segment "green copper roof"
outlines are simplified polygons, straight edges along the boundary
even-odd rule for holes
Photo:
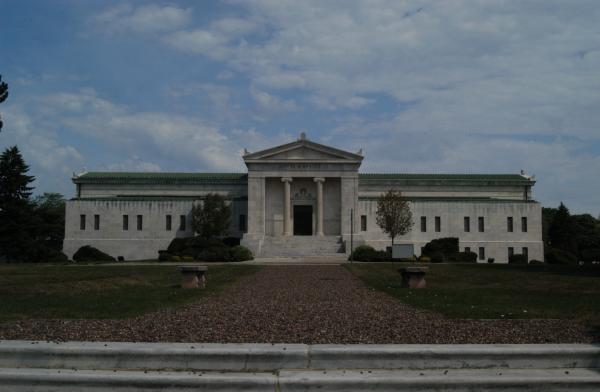
[[[517,174],[426,174],[398,173],[394,174],[364,173],[359,173],[359,180],[444,180],[467,181],[519,181],[530,182],[527,178]]]
[[[166,172],[162,173],[158,172],[88,172],[72,178],[76,184],[122,184],[126,183],[131,184],[212,184],[216,183],[239,184],[245,184],[247,181],[247,174],[243,173],[188,173]]]
[[[245,184],[247,180],[247,173],[206,173],[148,172],[88,172],[72,178],[76,184],[204,184]],[[495,183],[524,185],[533,183],[534,181],[518,174],[416,174],[402,173],[392,174],[370,173],[359,173],[360,182],[387,181],[409,183],[419,182],[436,183],[446,183],[475,182],[479,184],[488,183]]]

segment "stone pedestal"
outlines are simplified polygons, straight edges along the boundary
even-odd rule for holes
[[[398,269],[402,276],[402,287],[409,288],[426,288],[426,283],[425,276],[428,269],[427,267],[407,267]]]
[[[205,266],[182,266],[178,268],[182,274],[182,282],[181,286],[185,289],[195,289],[199,288],[203,289],[206,285],[206,273],[208,268]]]

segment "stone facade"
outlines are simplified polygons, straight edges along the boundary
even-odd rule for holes
[[[317,255],[349,252],[350,236],[355,245],[366,243],[378,248],[385,248],[390,242],[377,226],[375,213],[378,196],[390,189],[399,190],[409,200],[415,224],[412,231],[396,242],[413,244],[417,255],[425,244],[434,238],[459,237],[461,250],[468,249],[479,254],[482,262],[492,257],[497,262],[507,262],[509,252],[520,253],[525,251],[530,259],[544,260],[541,233],[541,206],[532,199],[533,179],[523,175],[501,174],[494,175],[358,174],[363,157],[361,153],[351,153],[313,142],[302,136],[297,141],[258,152],[244,154],[243,158],[248,170],[247,174],[225,173],[83,173],[72,178],[77,187],[77,197],[67,203],[64,251],[69,257],[82,245],[92,245],[112,255],[131,260],[156,258],[158,250],[165,249],[173,238],[192,235],[190,217],[192,206],[209,193],[219,193],[232,203],[233,211],[230,235],[237,237],[258,256],[288,256]],[[512,219],[512,232],[508,227]]]

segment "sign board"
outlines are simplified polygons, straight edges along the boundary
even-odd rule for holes
[[[413,244],[394,244],[392,248],[392,259],[412,258],[414,254],[414,248]]]

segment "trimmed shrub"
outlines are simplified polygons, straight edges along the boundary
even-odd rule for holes
[[[198,248],[190,247],[186,247],[177,254],[183,258],[184,257],[192,257],[196,256],[199,250]]]
[[[182,256],[181,259],[182,261],[187,262],[192,262],[194,261],[194,257],[190,256]]]
[[[430,253],[431,262],[434,263],[440,263],[444,262],[444,255],[443,253],[438,251],[431,254]]]
[[[169,261],[172,262],[179,262],[181,261],[181,257],[175,255],[171,255],[169,258]]]
[[[247,248],[243,246],[239,245],[232,247],[230,252],[231,254],[231,260],[234,261],[244,261],[253,260],[253,255],[251,251]]]
[[[539,260],[534,259],[530,261],[529,264],[534,265],[541,265],[545,263]]]
[[[379,251],[368,245],[361,245],[356,248],[352,254],[352,259],[356,261],[371,262],[387,262],[391,261],[391,253],[383,250]]]
[[[231,247],[239,246],[240,244],[240,238],[234,237],[226,237],[222,239],[222,241],[226,246]]]
[[[590,249],[586,249],[581,251],[582,260],[585,262],[595,262],[600,261],[600,249],[596,248],[592,248]]]
[[[488,258],[487,261],[487,263],[492,264],[495,262],[495,258]]]
[[[49,252],[48,256],[46,257],[45,261],[53,263],[64,263],[69,262],[68,258],[63,252],[59,251],[51,251],[53,252]]]
[[[477,254],[473,252],[458,252],[454,254],[453,254],[448,257],[448,261],[452,262],[461,263],[476,263],[477,261]]]
[[[160,250],[158,251],[159,255],[158,260],[162,262],[169,261],[169,260],[172,255],[166,250]]]
[[[418,261],[426,263],[431,262],[431,258],[427,256],[420,256],[418,259]]]
[[[180,253],[189,246],[187,244],[188,238],[174,238],[169,245],[167,249],[168,253],[174,254],[178,254]]]
[[[433,255],[437,253],[442,253],[442,262],[451,257],[449,256],[459,253],[459,239],[454,237],[443,238],[435,239],[426,244],[423,249],[423,254],[430,257],[433,259]]]
[[[220,247],[211,247],[203,250],[199,252],[196,258],[201,261],[212,262],[224,262],[231,261],[231,256],[230,249],[223,245]]]
[[[577,257],[571,253],[566,251],[554,248],[547,248],[545,254],[545,259],[548,264],[569,265],[577,265],[578,263]]]
[[[525,255],[521,254],[514,254],[510,256],[509,257],[508,263],[511,264],[527,264],[528,262],[527,258]]]
[[[73,260],[77,262],[90,262],[115,261],[115,258],[91,246],[87,245],[78,249],[73,256]]]
[[[352,253],[352,260],[359,261],[370,261],[371,258],[373,258],[376,251],[375,250],[372,246],[366,245],[361,245],[357,247],[356,247]]]
[[[117,259],[119,262],[124,262],[125,260],[124,256],[118,256]]]

